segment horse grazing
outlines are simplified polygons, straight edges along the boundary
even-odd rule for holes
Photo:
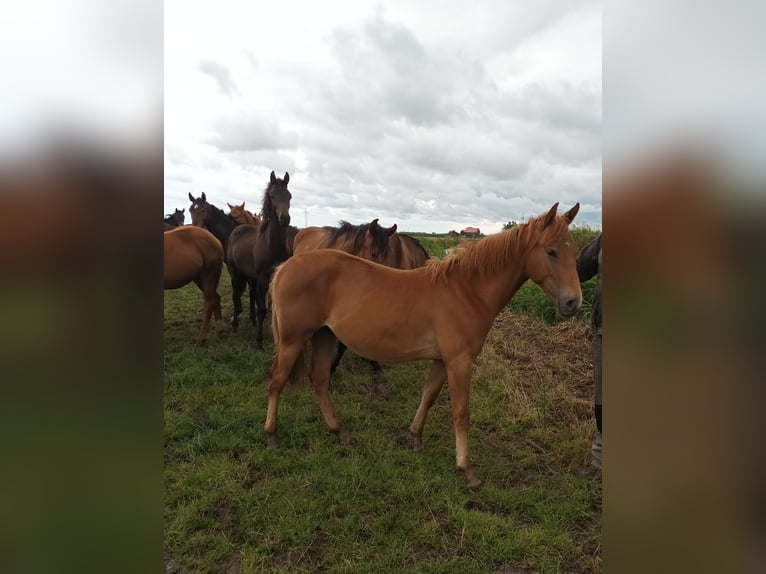
[[[165,215],[164,222],[164,230],[167,231],[183,225],[185,220],[184,209],[180,210],[176,208],[173,214]]]
[[[240,205],[236,205],[232,206],[231,204],[227,203],[230,209],[229,216],[233,218],[238,224],[245,224],[258,225],[260,222],[260,218],[251,212],[245,209],[245,201]]]
[[[221,311],[220,298],[217,289],[222,269],[224,255],[221,243],[209,231],[193,226],[180,226],[164,233],[164,290],[175,289],[194,281],[203,293],[204,303],[202,324],[198,338],[198,344],[202,345],[206,342],[211,315],[215,316],[216,321],[221,322]]]
[[[289,377],[297,375],[306,343],[310,341],[312,349],[309,375],[323,416],[329,430],[347,443],[348,433],[339,420],[328,392],[331,365],[337,337],[357,354],[379,361],[394,362],[429,359],[433,361],[410,430],[414,449],[422,449],[422,431],[429,410],[446,381],[448,385],[456,445],[456,462],[470,489],[481,485],[468,454],[469,390],[473,365],[496,316],[529,277],[553,300],[560,315],[571,316],[581,307],[582,297],[576,266],[578,247],[568,228],[579,209],[579,203],[558,217],[556,204],[545,214],[503,232],[485,238],[450,257],[430,260],[425,267],[411,270],[396,270],[334,249],[295,255],[277,270],[271,284],[272,324],[276,353],[270,373],[265,431],[270,444],[276,444],[277,416],[280,394]]]
[[[292,195],[288,189],[289,175],[286,171],[283,179],[277,178],[272,170],[269,183],[264,193],[261,214],[261,221],[259,225],[241,225],[232,231],[226,251],[226,261],[231,276],[234,311],[232,326],[236,330],[238,323],[238,316],[242,309],[240,299],[246,285],[250,283],[251,295],[251,319],[253,312],[252,296],[254,291],[257,310],[255,324],[256,348],[263,351],[263,324],[266,313],[266,297],[274,268],[289,257],[287,234],[290,220],[289,209]]]
[[[310,227],[300,230],[295,239],[294,254],[321,249],[338,249],[354,255],[398,269],[412,269],[424,266],[429,256],[420,243],[410,236],[396,233],[397,225],[386,228],[380,226],[377,218],[366,224],[354,225],[342,220],[339,227]],[[346,350],[344,343],[339,341],[338,353],[331,367],[331,375],[334,374]],[[369,361],[373,369],[376,388],[381,370],[378,361]]]

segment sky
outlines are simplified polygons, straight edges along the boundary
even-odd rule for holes
[[[259,2],[228,0],[216,2],[165,1],[164,36],[164,213],[189,206],[188,193],[197,196],[204,192],[209,202],[229,212],[226,203],[241,204],[257,212],[271,171],[290,174],[293,225],[336,225],[342,219],[358,225],[378,217],[382,226],[397,224],[400,230],[442,233],[475,225],[485,233],[498,232],[507,221],[523,221],[548,210],[557,201],[564,210],[580,202],[577,224],[601,228],[602,2],[410,1]]]

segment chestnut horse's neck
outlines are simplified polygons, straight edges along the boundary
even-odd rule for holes
[[[444,260],[429,260],[427,266],[434,281],[461,281],[472,293],[472,297],[482,300],[492,319],[497,315],[529,277],[525,266],[526,253],[533,239],[531,223],[524,223],[502,232],[487,237]]]

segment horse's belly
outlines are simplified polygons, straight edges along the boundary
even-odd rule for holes
[[[362,357],[381,362],[399,362],[424,359],[439,359],[438,349],[435,339],[430,332],[416,333],[404,333],[394,329],[381,328],[377,329],[347,327],[343,325],[329,325],[338,338],[351,350]]]

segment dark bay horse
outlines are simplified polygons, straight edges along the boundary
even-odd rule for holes
[[[231,278],[234,273],[225,257],[232,231],[241,224],[239,222],[219,208],[207,202],[204,191],[199,198],[194,198],[189,192],[188,196],[191,202],[190,211],[193,225],[207,229],[221,242],[224,250],[224,258]],[[252,323],[256,325],[255,304],[255,285],[250,283],[250,316]],[[243,285],[233,306],[241,312],[241,296],[244,289]],[[236,332],[238,325],[238,321],[234,322],[237,314],[232,317],[232,328]],[[234,281],[232,278],[232,286]]]
[[[306,343],[311,342],[310,378],[322,415],[330,431],[347,443],[348,433],[339,420],[328,392],[330,369],[336,346],[336,336],[357,354],[379,361],[396,362],[427,359],[433,361],[410,429],[414,448],[422,448],[422,431],[429,410],[446,381],[448,385],[456,445],[456,462],[470,489],[481,485],[470,460],[468,451],[469,391],[473,365],[495,318],[528,278],[540,285],[562,316],[573,316],[581,306],[582,296],[576,266],[578,247],[568,228],[579,209],[579,203],[559,217],[556,204],[545,214],[486,238],[445,259],[431,259],[425,267],[411,270],[397,270],[336,250],[320,250],[293,256],[276,271],[271,284],[272,324],[276,352],[270,373],[265,429],[270,444],[276,444],[277,414],[280,395],[287,380],[299,372]]]
[[[173,214],[165,215],[164,222],[164,230],[167,231],[176,227],[183,225],[185,220],[184,209],[180,210],[176,208]]]
[[[221,243],[225,251],[228,245],[229,237],[234,229],[240,224],[233,218],[217,207],[207,202],[204,191],[199,198],[194,198],[191,193],[187,193],[191,202],[190,211],[192,221],[192,225],[206,229],[216,237]]]
[[[214,314],[216,322],[221,322],[221,311],[220,298],[217,289],[221,274],[224,256],[222,245],[211,233],[195,226],[180,226],[164,233],[164,290],[175,289],[194,281],[203,293],[204,303],[203,320],[198,339],[198,344],[205,344],[211,319]]]
[[[255,304],[257,308],[255,328],[256,334],[256,348],[263,351],[263,323],[266,313],[266,298],[273,269],[289,257],[287,234],[290,221],[289,209],[292,196],[288,188],[289,175],[286,171],[284,178],[277,178],[272,170],[270,180],[264,192],[260,225],[241,225],[232,231],[226,251],[226,259],[232,282],[232,295],[234,302],[234,315],[231,322],[235,330],[238,323],[238,315],[242,311],[240,299],[246,285],[250,283],[251,293],[251,315],[253,290],[255,294]]]
[[[310,227],[300,230],[295,239],[294,254],[321,249],[338,249],[354,255],[398,269],[412,269],[424,266],[429,256],[420,243],[410,236],[397,233],[397,224],[387,228],[380,226],[377,218],[366,224],[354,225],[342,220],[338,227]],[[331,367],[331,375],[335,372],[346,350],[344,343],[339,341],[338,353]],[[369,361],[374,371],[374,389],[378,385],[381,369],[378,361]]]

